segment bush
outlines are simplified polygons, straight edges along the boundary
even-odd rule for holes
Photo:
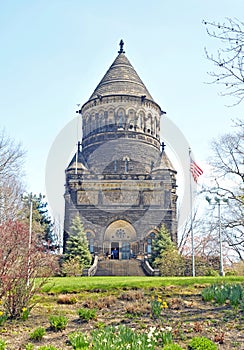
[[[73,257],[75,258],[70,258],[64,261],[62,264],[61,270],[63,275],[68,276],[77,276],[82,274],[83,267],[80,262],[80,259],[77,257]]]
[[[162,350],[183,350],[183,348],[177,344],[173,343],[172,344],[168,344],[164,346]]]
[[[0,350],[5,350],[6,348],[6,342],[5,341],[0,339]]]
[[[57,303],[59,304],[63,304],[72,305],[77,303],[77,298],[75,296],[63,295],[59,295],[58,298]]]
[[[34,345],[31,343],[29,343],[25,345],[25,350],[34,350]]]
[[[229,270],[225,271],[225,276],[237,276],[237,272],[234,270]]]
[[[78,313],[80,319],[84,321],[88,322],[89,320],[96,319],[97,315],[97,311],[96,309],[92,309],[80,308],[77,313]]]
[[[205,274],[205,276],[210,276],[215,277],[219,276],[219,272],[215,270],[212,268],[207,268]]]
[[[39,327],[35,329],[30,335],[30,339],[36,341],[40,341],[46,333],[45,329],[43,327]]]
[[[72,332],[68,337],[69,341],[73,348],[73,349],[78,350],[83,350],[88,349],[89,345],[89,342],[87,338],[83,333],[79,332]]]
[[[183,276],[185,271],[185,259],[179,254],[177,249],[175,247],[171,247],[173,248],[167,249],[160,254],[161,255],[157,257],[154,262],[154,266],[158,267],[162,276]]]
[[[66,316],[58,315],[52,315],[54,316],[50,316],[49,320],[51,328],[55,331],[61,331],[65,329],[67,325],[68,321],[68,318]]]
[[[1,326],[5,323],[8,318],[8,316],[1,311],[0,312],[0,326]]]
[[[233,266],[233,271],[234,275],[243,276],[244,274],[244,261],[239,261],[238,263],[234,263]]]
[[[216,350],[218,349],[216,344],[214,342],[209,339],[205,337],[195,337],[193,338],[192,338],[188,346],[188,349],[191,350]]]
[[[29,226],[23,222],[16,220],[11,220],[7,222],[3,222],[0,226],[0,244],[1,248],[0,261],[0,273],[1,295],[4,312],[12,319],[21,318],[23,314],[23,309],[30,310],[33,306],[33,297],[41,288],[47,280],[47,277],[52,273],[53,267],[51,256],[50,256],[40,249],[40,245],[38,243],[37,235],[33,234],[31,245],[29,245]],[[40,269],[45,266],[46,271],[44,276],[40,274]],[[38,277],[38,283],[35,281]]]
[[[220,262],[219,261],[219,257],[209,257],[207,258],[196,255],[195,258],[195,264],[196,276],[218,276],[219,274],[219,266]],[[185,271],[184,275],[187,276],[191,276],[192,274],[192,261],[189,257],[185,257]]]

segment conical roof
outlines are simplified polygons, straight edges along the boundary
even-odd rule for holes
[[[122,49],[119,52],[119,54],[114,61],[102,79],[91,96],[89,100],[102,96],[113,95],[131,95],[140,97],[143,96],[148,99],[153,101],[152,97],[140,78],[131,64],[125,55]]]
[[[164,150],[163,151],[157,163],[153,169],[152,172],[154,172],[164,170],[170,170],[174,172],[176,172],[176,171],[168,157]]]
[[[66,170],[67,171],[73,170],[77,168],[77,170],[84,172],[89,172],[89,171],[83,156],[81,152],[78,152],[78,158],[75,157],[77,157],[76,153],[73,157],[68,166]]]

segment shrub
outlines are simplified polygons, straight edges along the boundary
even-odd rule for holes
[[[185,267],[185,262],[184,257],[183,257],[179,254],[177,249],[174,247],[171,248],[164,251],[155,259],[154,264],[157,268],[158,267],[162,276],[182,276],[184,275]]]
[[[229,270],[225,272],[225,276],[237,276],[237,272],[234,270]]]
[[[219,276],[219,272],[215,270],[212,268],[207,268],[205,274],[205,276],[210,276],[215,277]]]
[[[82,274],[83,266],[81,265],[79,257],[73,257],[75,258],[70,258],[64,261],[62,264],[61,270],[63,275],[68,276],[77,276]]]
[[[79,332],[72,332],[68,337],[69,341],[73,348],[73,349],[78,350],[84,350],[88,349],[89,345],[89,342],[87,338],[83,333]]]
[[[82,321],[84,321],[88,322],[89,320],[96,319],[97,315],[97,311],[96,309],[92,309],[80,308],[77,313],[78,313],[79,317]]]
[[[36,341],[40,341],[46,333],[45,329],[43,327],[39,327],[35,329],[30,335],[30,339]]]
[[[14,319],[22,317],[24,307],[25,308],[30,310],[33,306],[32,299],[35,294],[39,291],[46,281],[48,276],[52,273],[53,267],[51,259],[48,255],[41,250],[37,240],[37,235],[33,234],[31,245],[29,243],[29,226],[23,222],[16,220],[11,220],[7,222],[3,222],[0,226],[0,244],[1,248],[0,261],[0,273],[1,295],[3,302],[3,308],[5,312],[10,318]],[[46,266],[46,274],[44,275],[40,274],[40,269],[44,266]],[[38,283],[35,282],[38,277]]]
[[[59,295],[58,298],[57,303],[60,304],[67,304],[72,305],[77,303],[77,298],[75,296],[63,295]]]
[[[25,350],[34,350],[34,345],[31,343],[29,343],[25,345]]]
[[[244,261],[239,261],[238,263],[234,263],[233,266],[233,271],[235,275],[242,276],[244,275]]]
[[[0,350],[5,350],[6,348],[6,342],[4,340],[0,339]]]
[[[60,315],[52,315],[54,316],[50,316],[49,320],[51,328],[55,331],[61,331],[65,329],[67,325],[68,321],[68,318],[66,316]]]
[[[1,326],[5,323],[8,318],[8,316],[1,311],[0,312],[0,326]]]
[[[164,346],[162,350],[183,350],[183,348],[177,344],[173,343],[172,344],[168,344]]]
[[[193,338],[192,338],[188,346],[188,349],[191,350],[216,350],[218,349],[216,344],[214,342],[209,339],[205,337],[195,337]]]

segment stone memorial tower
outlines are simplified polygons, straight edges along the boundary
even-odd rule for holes
[[[89,241],[90,252],[102,255],[110,254],[116,248],[118,259],[128,259],[131,255],[136,256],[151,253],[152,245],[152,240],[157,228],[164,224],[170,232],[173,242],[177,241],[176,196],[176,172],[164,150],[164,144],[160,138],[160,117],[165,114],[154,100],[126,56],[123,48],[124,44],[121,39],[118,55],[88,100],[78,112],[82,115],[82,142],[78,144],[78,149],[66,170],[65,211],[64,236],[64,251],[72,218],[79,214]]]

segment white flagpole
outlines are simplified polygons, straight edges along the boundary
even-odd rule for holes
[[[79,136],[79,115],[78,113],[77,119],[76,140],[76,154],[75,169],[75,173],[77,176],[78,170],[78,160],[79,144],[78,140]],[[79,109],[80,104],[77,104],[77,105]]]
[[[189,168],[190,180],[190,224],[191,238],[192,256],[192,276],[195,277],[195,256],[194,241],[193,224],[193,216],[192,212],[193,208],[192,201],[192,182],[191,165],[191,148],[189,148],[189,156],[190,164]]]

